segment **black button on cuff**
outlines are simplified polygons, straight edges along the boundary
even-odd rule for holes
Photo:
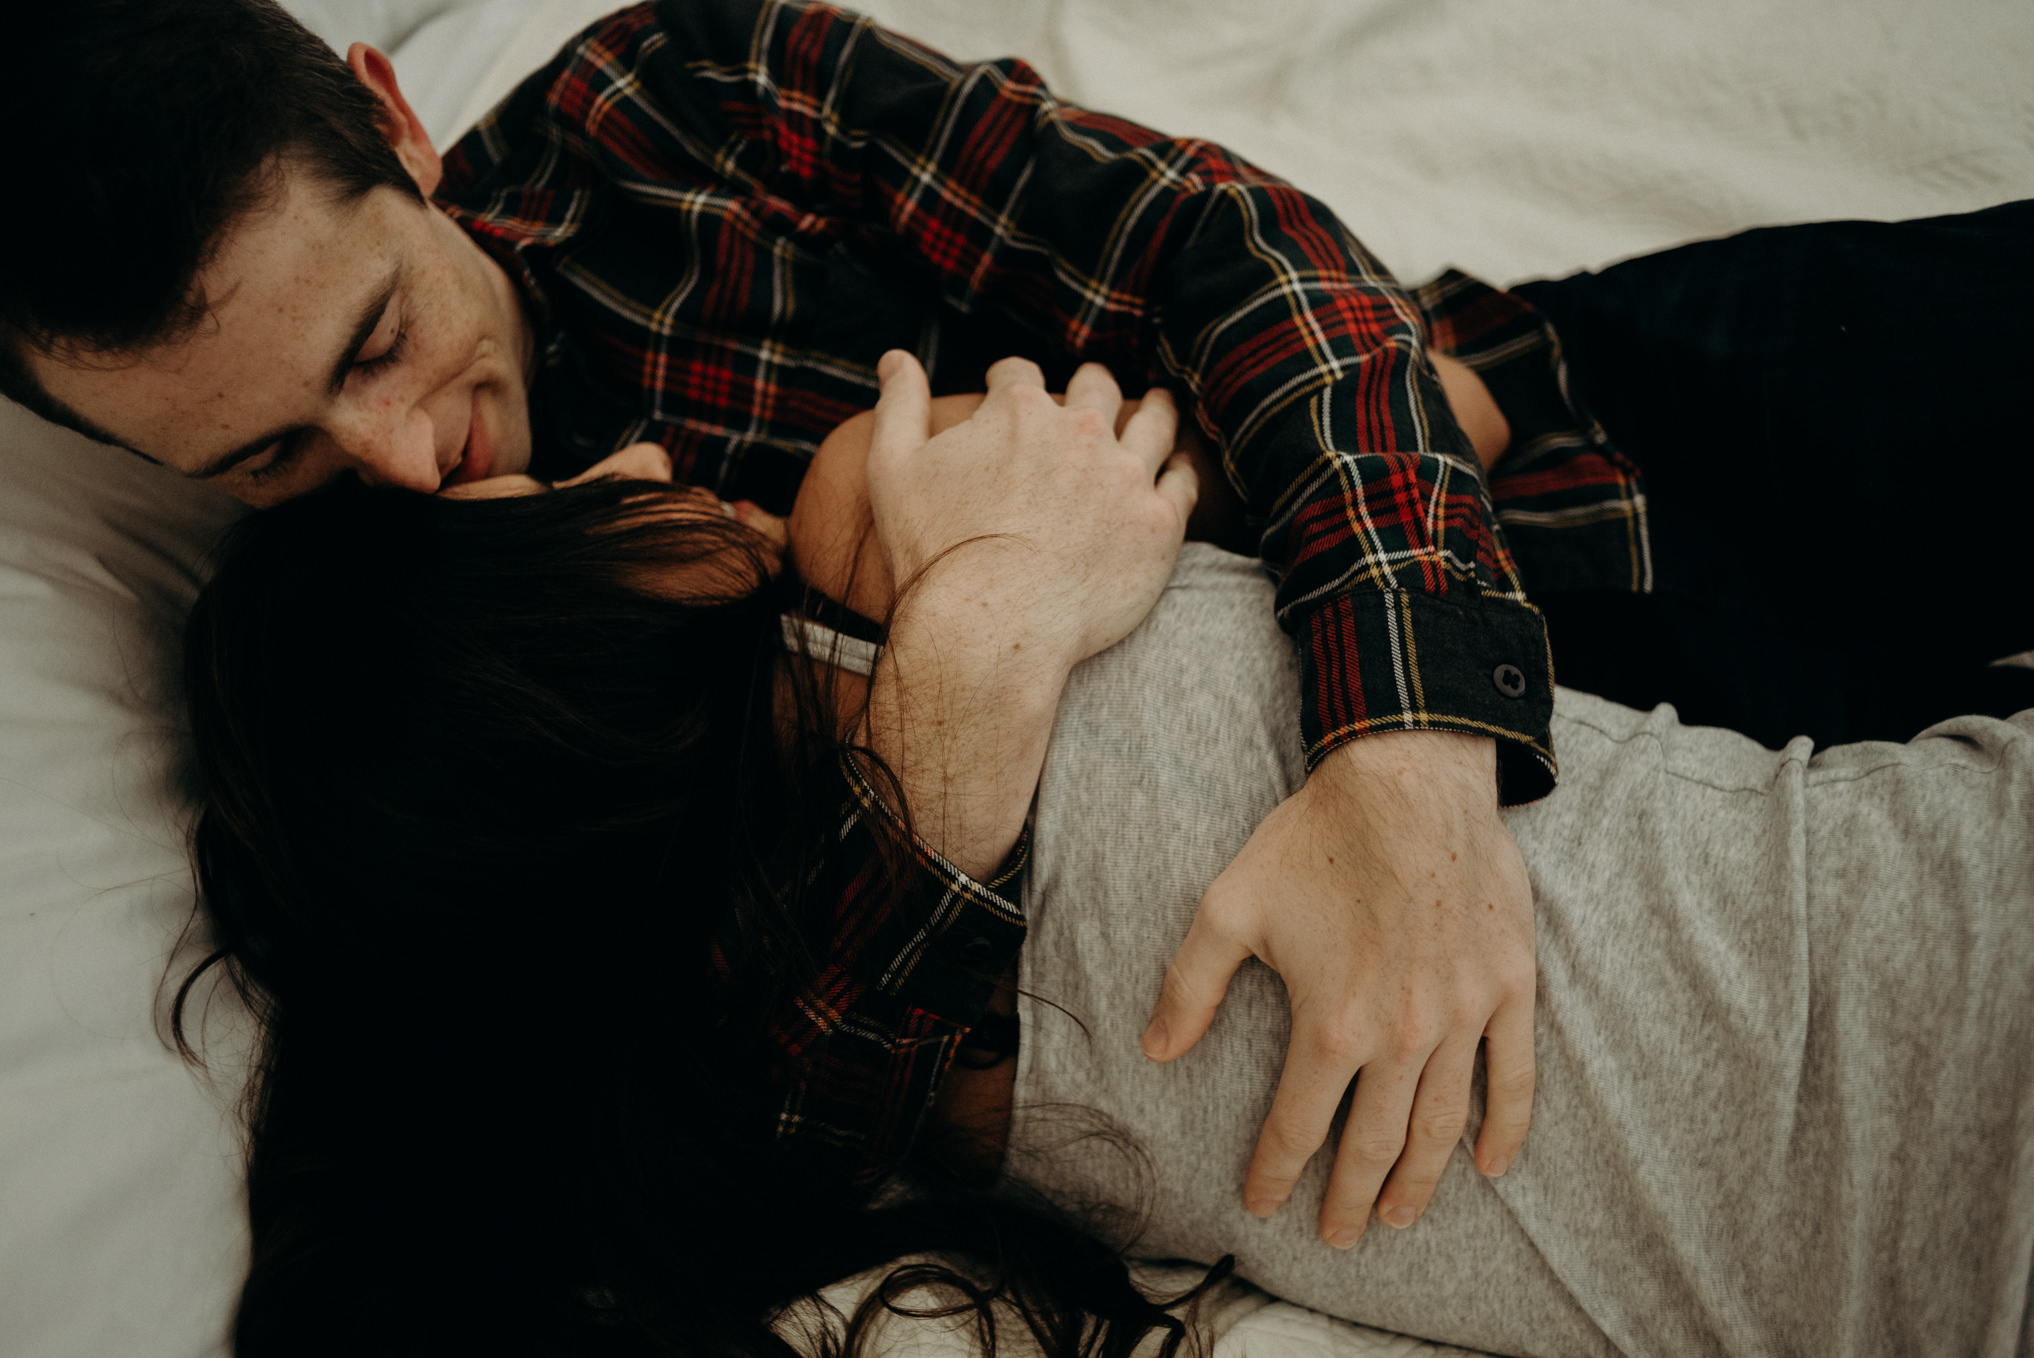
[[[968,940],[959,950],[959,956],[962,961],[970,965],[981,965],[989,960],[994,950],[993,941],[984,936],[977,936]]]
[[[1508,698],[1515,699],[1522,697],[1525,693],[1527,686],[1525,674],[1519,667],[1508,663],[1497,666],[1492,673],[1492,681],[1498,691]]]

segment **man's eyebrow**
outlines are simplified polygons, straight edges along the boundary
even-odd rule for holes
[[[335,396],[340,392],[356,355],[377,327],[401,282],[402,273],[400,265],[392,269],[361,310],[350,338],[339,354],[328,380],[328,391]],[[297,433],[303,426],[291,426],[264,435],[216,459],[190,474],[191,479],[208,480],[221,476],[280,440]]]

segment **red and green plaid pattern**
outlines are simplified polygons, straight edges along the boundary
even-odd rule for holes
[[[1571,396],[1558,337],[1528,302],[1450,270],[1414,292],[1429,325],[1429,343],[1476,370],[1504,411],[1513,431],[1512,445],[1494,471],[1492,486],[1499,521],[1522,575],[1536,591],[1574,589],[1651,591],[1653,577],[1640,469],[1610,443],[1601,427]]]
[[[916,351],[940,390],[978,389],[987,362],[1017,352],[1062,381],[1078,361],[1104,361],[1128,383],[1163,382],[1185,391],[1259,524],[1280,612],[1302,655],[1307,759],[1374,730],[1438,729],[1496,736],[1506,800],[1538,798],[1553,785],[1551,663],[1480,471],[1422,356],[1430,319],[1323,205],[1211,144],[1175,138],[1057,102],[1022,61],[961,66],[851,14],[799,0],[665,0],[612,14],[566,46],[450,152],[438,200],[517,280],[538,319],[542,366],[532,400],[541,468],[569,469],[643,438],[670,449],[680,478],[784,512],[817,444],[841,420],[876,401],[875,362],[892,346]],[[881,1164],[905,1143],[951,1050],[988,995],[937,963],[955,938],[984,939],[967,972],[996,976],[1015,958],[1023,923],[1008,902],[925,853],[922,883],[878,906],[867,874],[843,869],[830,970],[777,1036],[789,1066],[781,1133]],[[849,787],[842,862],[876,852],[862,791]],[[1535,515],[1576,508],[1552,482],[1520,502]],[[1558,452],[1541,461],[1558,483]]]
[[[905,837],[903,872],[887,876],[878,837],[897,847],[892,816],[849,759],[842,759],[845,795],[841,850],[832,863],[832,948],[824,956],[819,975],[772,1027],[769,1037],[784,1057],[776,1084],[786,1096],[770,1116],[777,1139],[844,1169],[851,1178],[870,1183],[903,1159],[961,1038],[981,1014],[1002,975],[1014,966],[1026,929],[1015,904],[1029,845],[1025,838],[995,878],[978,884],[915,837]]]

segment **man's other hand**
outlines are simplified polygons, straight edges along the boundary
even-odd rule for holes
[[[1527,1135],[1534,1087],[1533,1023],[1536,977],[1531,890],[1518,847],[1497,813],[1493,741],[1449,732],[1378,734],[1345,744],[1320,761],[1304,788],[1272,812],[1209,890],[1171,966],[1143,1047],[1153,1060],[1172,1061],[1194,1045],[1209,1026],[1237,966],[1253,955],[1281,974],[1292,1006],[1292,1033],[1283,1073],[1244,1186],[1245,1206],[1262,1217],[1278,1210],[1320,1145],[1353,1078],[1355,1089],[1319,1222],[1322,1239],[1346,1249],[1361,1236],[1373,1205],[1387,1225],[1408,1226],[1422,1214],[1467,1120],[1478,1042],[1486,1044],[1486,1110],[1474,1157],[1485,1175],[1502,1175]]]
[[[1168,392],[1156,388],[1118,430],[1123,397],[1108,370],[1092,362],[1076,370],[1062,401],[1047,393],[1041,371],[1026,359],[1007,358],[987,370],[987,396],[969,419],[932,435],[930,396],[924,371],[908,353],[886,354],[866,474],[872,514],[881,550],[901,591],[928,566],[927,589],[965,604],[953,644],[986,642],[1002,649],[1001,664],[1070,666],[1122,638],[1149,612],[1169,577],[1197,496],[1198,478],[1186,454],[1174,452],[1177,411]],[[907,593],[899,606],[909,612],[917,602]]]

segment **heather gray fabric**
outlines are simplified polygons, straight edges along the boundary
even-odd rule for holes
[[[1313,1234],[1328,1158],[1318,1155],[1292,1204],[1267,1223],[1241,1210],[1240,1183],[1283,1059],[1288,1018],[1281,982],[1248,962],[1204,1042],[1169,1068],[1145,1062],[1136,1042],[1201,891],[1302,776],[1290,647],[1271,622],[1270,589],[1251,562],[1190,546],[1164,599],[1137,634],[1080,669],[1061,706],[1036,811],[1010,1172],[1068,1201],[1145,1207],[1138,1255],[1208,1260],[1233,1250],[1244,1277],[1287,1299],[1367,1324],[1506,1354],[2027,1353],[2026,1305],[2034,1229],[2034,715],[1946,722],[1909,744],[1770,751],[1739,737],[1562,691],[1554,724],[1562,785],[1550,799],[1509,814],[1535,883],[1540,979],[1536,1048],[1540,1082],[1532,1135],[1506,1178],[1482,1180],[1459,1147],[1426,1218],[1404,1234],[1374,1224],[1353,1253],[1330,1251]],[[1141,1159],[1082,1136],[1095,1117],[1114,1121],[1144,1150]]]

